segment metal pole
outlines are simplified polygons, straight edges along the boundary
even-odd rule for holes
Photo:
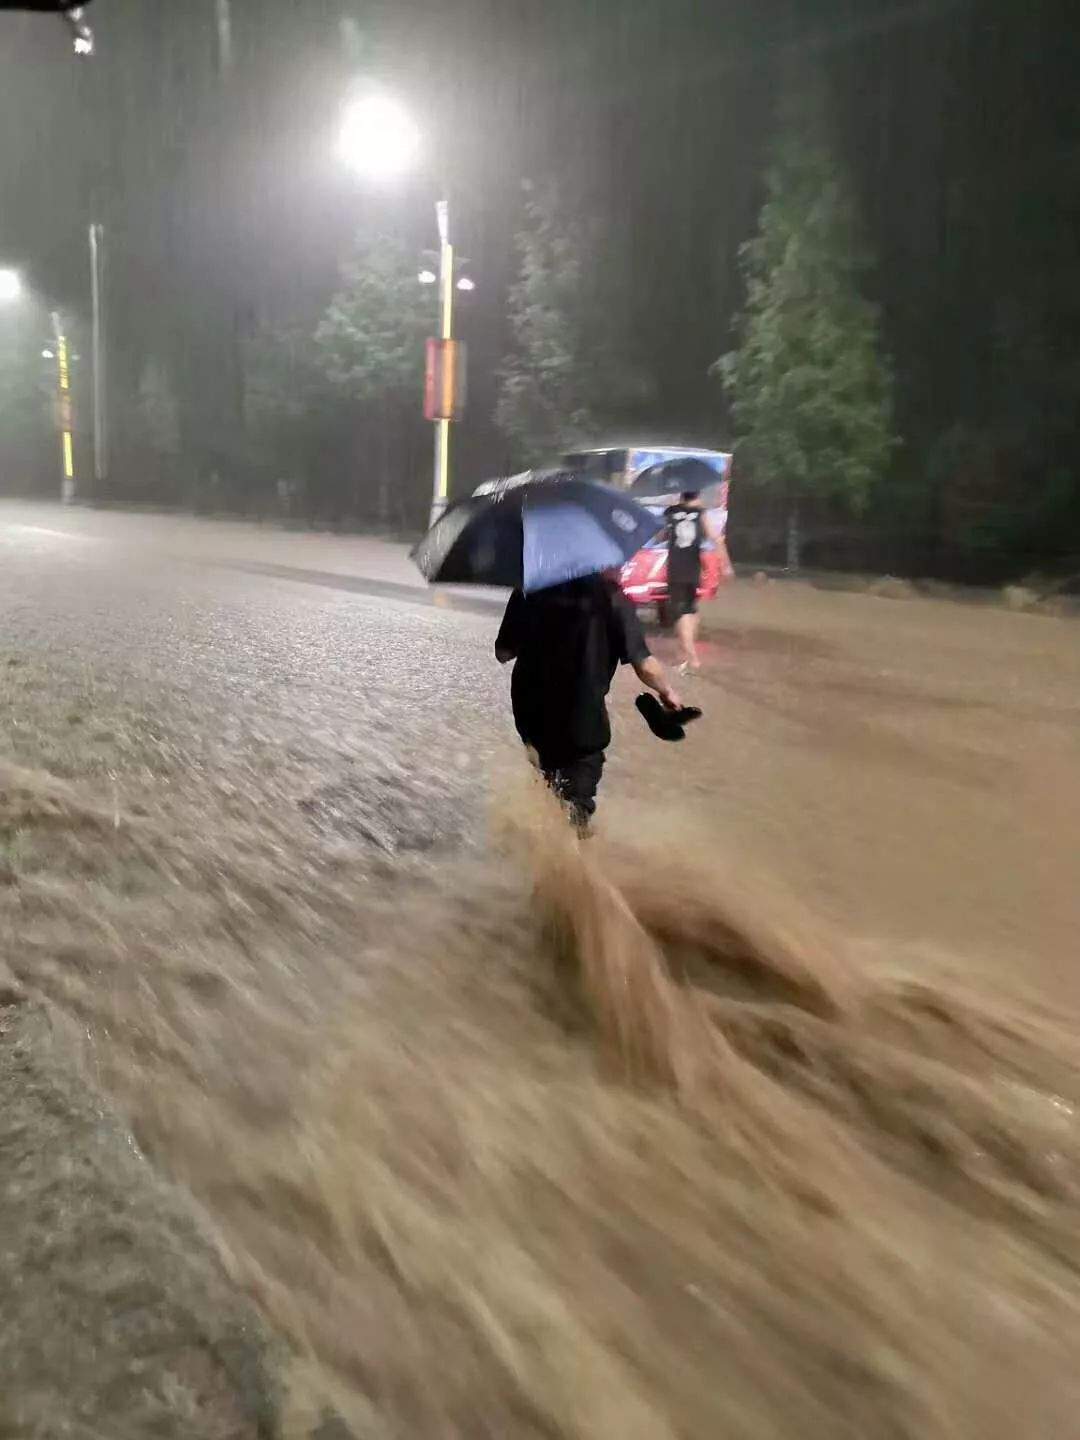
[[[453,338],[453,248],[450,242],[448,201],[437,202],[436,209],[440,240],[439,287],[439,305],[440,315],[439,338],[447,341]],[[446,510],[448,504],[450,423],[447,419],[436,419],[435,424],[435,440],[433,496],[430,520],[433,525]]]
[[[55,311],[52,315],[56,344],[56,352],[58,375],[58,415],[61,444],[62,475],[61,498],[63,503],[70,504],[75,500],[75,479],[72,428],[73,424],[69,356],[67,339],[63,331],[60,313]]]
[[[231,0],[216,0],[216,18],[217,22],[219,71],[223,76],[231,70],[233,58],[233,32],[231,6]]]
[[[106,399],[107,391],[106,362],[103,327],[104,227],[92,223],[90,231],[92,310],[92,353],[94,460],[95,492],[99,499],[102,495],[108,474],[108,437]]]

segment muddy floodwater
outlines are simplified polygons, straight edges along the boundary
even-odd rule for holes
[[[401,546],[224,524],[3,505],[0,509],[0,1137],[0,1290],[19,1310],[0,1338],[0,1430],[10,1434],[425,1437],[621,1440],[952,1440],[1080,1436],[1080,1129],[1080,956],[1080,629],[1076,622],[971,605],[739,582],[706,612],[705,672],[684,690],[706,713],[682,746],[660,746],[642,727],[622,677],[597,839],[580,846],[531,780],[507,719],[507,680],[489,654],[499,609],[483,596],[433,596],[418,587]],[[234,1362],[233,1306],[270,1379],[256,1398]],[[79,1090],[70,1104],[49,1099],[39,1027]],[[79,1169],[95,1115],[127,1159]]]

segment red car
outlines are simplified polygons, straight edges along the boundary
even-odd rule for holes
[[[685,447],[657,446],[630,446],[577,452],[563,456],[562,461],[585,474],[626,489],[639,502],[660,515],[677,499],[678,491],[664,474],[664,466],[673,460],[692,460],[702,475],[701,495],[721,539],[707,542],[702,553],[702,577],[698,595],[701,600],[715,599],[721,584],[735,577],[725,541],[732,454],[727,452]],[[655,541],[635,555],[621,570],[621,585],[628,599],[637,606],[655,606],[662,613],[667,600],[667,544],[662,530]]]
[[[661,612],[668,598],[667,583],[667,547],[665,538],[662,531],[659,537],[625,564],[621,573],[621,586],[628,599],[637,606],[655,605]],[[714,545],[709,543],[702,553],[702,573],[698,593],[699,600],[711,600],[717,596],[721,584],[733,577],[734,572],[723,540]]]

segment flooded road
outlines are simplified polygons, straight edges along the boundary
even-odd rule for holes
[[[607,829],[641,838],[687,827],[706,857],[768,876],[848,933],[944,944],[1067,987],[1075,983],[1068,955],[1080,922],[1080,898],[1071,879],[1080,844],[1080,632],[1071,621],[930,600],[893,601],[790,584],[731,586],[706,615],[706,673],[683,684],[707,717],[682,750],[655,744],[631,707],[632,677],[622,677],[613,709],[617,737],[603,797]],[[46,656],[76,705],[121,697],[136,726],[142,706],[169,720],[181,770],[260,766],[309,800],[311,815],[380,833],[385,849],[424,848],[446,834],[475,839],[495,773],[520,759],[507,708],[507,677],[490,659],[498,596],[424,589],[401,547],[356,537],[296,534],[234,523],[10,507],[0,510],[5,637],[12,655]],[[13,718],[10,755],[34,748]],[[80,742],[73,765],[106,761]],[[653,637],[661,659],[672,653],[664,637]],[[62,726],[53,743],[72,749]]]
[[[508,717],[507,678],[490,657],[498,602],[424,591],[397,545],[198,521],[3,505],[0,519],[0,993],[45,1004],[158,1173],[190,1195],[230,1277],[285,1345],[283,1432],[308,1436],[331,1410],[357,1435],[577,1437],[986,1437],[1078,1435],[1074,1350],[1080,1334],[1080,1176],[1076,857],[1080,852],[1080,631],[1071,622],[932,601],[890,601],[790,584],[736,584],[706,614],[706,673],[684,687],[706,715],[682,746],[661,747],[641,726],[622,676],[598,839],[581,852],[532,788]],[[64,1377],[67,1394],[103,1384],[100,1373]],[[77,1303],[102,1303],[91,1274]]]

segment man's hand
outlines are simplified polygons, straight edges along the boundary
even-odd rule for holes
[[[680,710],[684,708],[682,699],[670,685],[665,678],[663,687],[657,689],[657,694],[664,705],[671,710]]]
[[[651,656],[634,666],[635,671],[641,681],[656,693],[667,708],[674,710],[683,709],[682,700],[672,687],[665,671],[656,658]]]

